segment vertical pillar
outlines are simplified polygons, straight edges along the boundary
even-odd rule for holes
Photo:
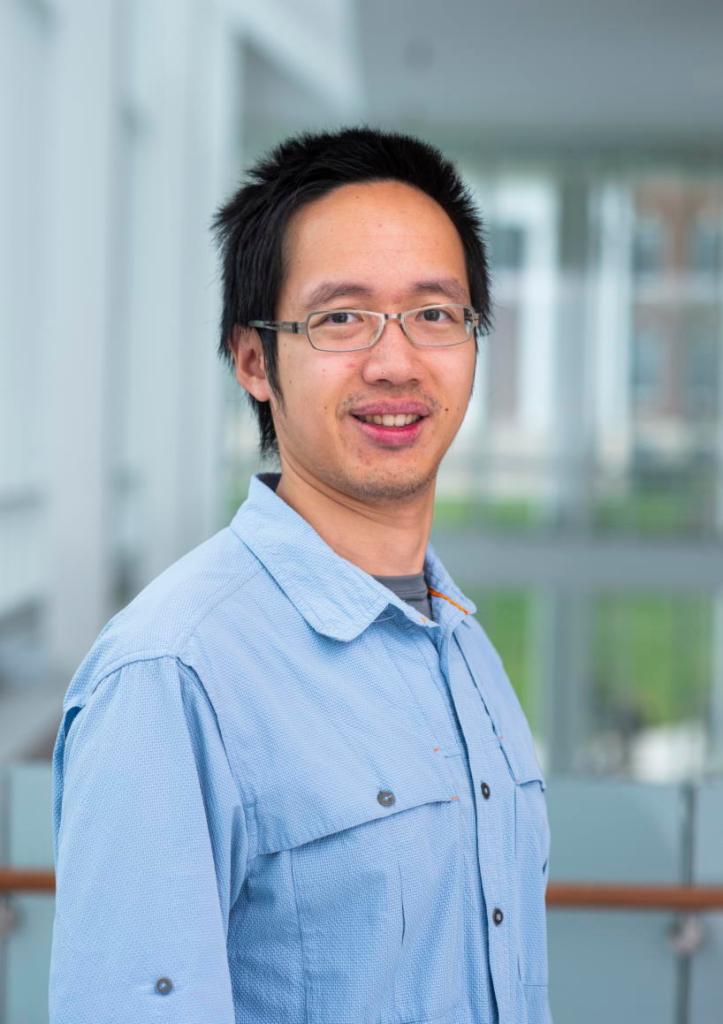
[[[720,771],[723,767],[723,592],[718,591],[711,597],[712,613],[712,669],[709,729],[709,749],[707,759],[709,770]]]
[[[220,477],[223,370],[215,354],[220,288],[209,226],[214,209],[230,187],[236,134],[234,124],[240,101],[238,92],[240,48],[228,21],[225,5],[188,0],[171,5],[157,0],[139,11],[131,46],[131,99],[140,128],[134,143],[132,217],[134,241],[128,288],[131,299],[127,342],[133,346],[133,390],[129,400],[127,454],[140,493],[134,509],[143,524],[137,585],[142,585],[220,525],[218,487]]]
[[[591,735],[593,726],[590,699],[592,683],[590,653],[592,641],[590,595],[573,589],[563,592],[556,588],[545,588],[536,595],[534,639],[539,676],[538,685],[543,700],[542,717],[549,774],[571,774],[581,767],[581,752]]]
[[[518,223],[524,227],[526,254],[521,280],[521,291],[519,335],[519,401],[518,422],[525,439],[527,452],[532,459],[544,461],[549,454],[553,437],[557,365],[555,358],[555,313],[557,297],[557,255],[558,243],[555,221],[557,203],[553,184],[547,180],[511,188],[505,203],[508,215],[513,222],[516,212]],[[530,489],[546,503],[548,499],[547,474],[538,470],[530,483]]]
[[[710,750],[707,759],[709,770],[718,771],[723,770],[723,589],[719,589],[711,595],[713,621],[712,638],[713,643],[709,735]],[[717,464],[714,518],[713,526],[719,538],[723,532],[723,273],[718,281],[720,320],[719,325],[719,340],[717,414],[717,435],[716,440]]]
[[[630,372],[631,342],[632,277],[631,272],[632,212],[628,190],[620,184],[609,184],[602,189],[596,204],[599,257],[594,267],[595,283],[590,339],[592,346],[592,387],[594,395],[595,449],[606,469],[622,472],[627,465],[631,448],[632,421]]]
[[[559,254],[560,285],[555,349],[554,456],[557,467],[557,502],[562,521],[576,527],[583,527],[588,521],[594,483],[590,374],[591,327],[588,273],[590,250],[588,197],[588,183],[574,179],[564,179],[560,185],[559,232],[560,245]]]
[[[585,529],[589,522],[594,480],[590,368],[590,300],[589,285],[590,237],[587,181],[571,178],[560,182],[558,215],[559,259],[558,304],[553,352],[552,449],[556,504],[560,521],[574,528]],[[539,596],[537,622],[537,660],[541,672],[540,689],[544,697],[544,718],[549,757],[549,770],[554,773],[573,772],[579,765],[580,748],[591,734],[591,594],[584,589],[584,581],[571,579],[564,588],[547,588]]]
[[[113,1],[109,0],[81,0],[58,7],[51,140],[47,159],[52,168],[47,237],[49,289],[26,314],[42,321],[42,338],[35,357],[44,364],[44,423],[49,455],[48,476],[50,496],[47,539],[49,556],[48,633],[51,659],[63,675],[72,670],[109,612],[108,546],[105,527],[107,479],[106,398],[112,383],[106,376],[107,358],[110,232],[109,215],[113,200],[113,163],[115,128]]]

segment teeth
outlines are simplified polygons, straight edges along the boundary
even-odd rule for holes
[[[389,427],[400,427],[405,426],[417,421],[421,417],[415,414],[404,414],[394,415],[387,414],[383,415],[378,415],[364,416],[360,417],[364,422],[368,422]]]

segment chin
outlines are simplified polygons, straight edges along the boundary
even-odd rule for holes
[[[424,493],[433,483],[436,477],[436,466],[434,471],[425,474],[417,470],[400,471],[391,469],[381,472],[370,471],[365,474],[356,476],[347,476],[341,489],[351,496],[363,501],[382,500],[403,500]]]

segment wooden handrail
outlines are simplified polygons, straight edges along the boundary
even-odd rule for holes
[[[706,911],[723,910],[723,886],[696,886],[578,883],[551,882],[548,886],[547,897],[548,907],[557,908],[692,911]]]
[[[53,870],[19,868],[3,866],[0,869],[0,892],[16,891],[51,892],[55,891],[55,876]]]
[[[693,911],[708,911],[723,910],[723,886],[691,886],[579,883],[550,882],[547,891],[547,904],[549,908]],[[55,888],[55,876],[52,870],[0,867],[0,892],[18,891],[29,892],[53,892]]]

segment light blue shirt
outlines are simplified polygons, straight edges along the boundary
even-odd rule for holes
[[[270,474],[253,478],[248,497],[229,526],[173,564],[106,625],[68,687],[53,756],[53,811],[56,900],[50,975],[50,1024],[534,1024],[549,1023],[545,911],[549,840],[543,780],[527,724],[498,656],[472,613],[477,609],[453,583],[430,545],[424,565],[436,621],[427,619],[364,571],[336,554],[306,521],[273,492],[278,478]]]

